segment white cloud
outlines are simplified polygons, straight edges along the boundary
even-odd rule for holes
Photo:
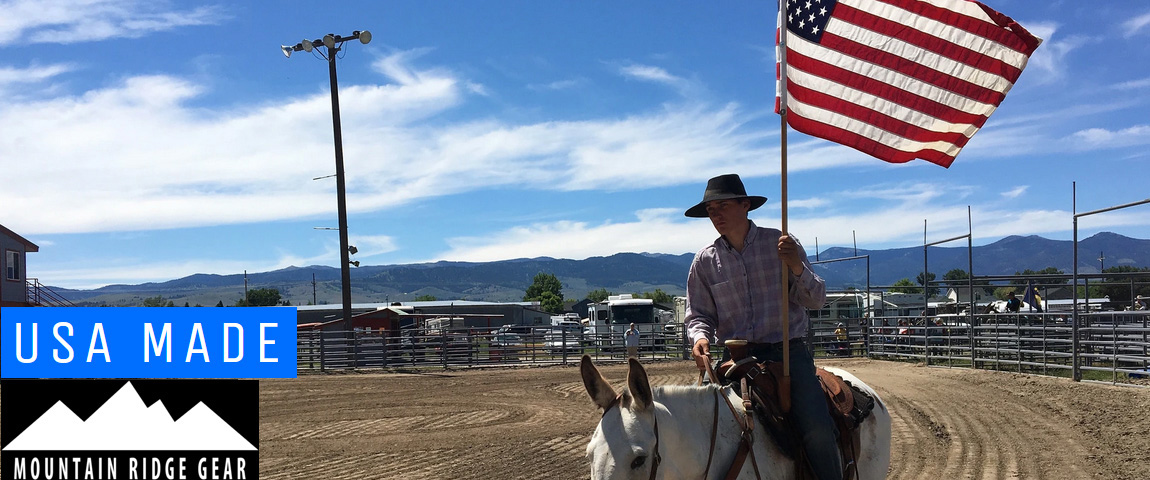
[[[0,66],[0,90],[8,85],[21,84],[34,84],[39,83],[61,74],[74,70],[75,66],[65,64],[41,65],[33,65],[26,68],[17,68]]]
[[[1086,149],[1095,147],[1108,148],[1115,148],[1150,144],[1150,125],[1138,125],[1115,131],[1098,128],[1094,128],[1078,131],[1073,134],[1074,144],[1077,148]]]
[[[361,259],[388,253],[398,250],[394,238],[386,235],[353,235],[349,237],[349,245],[357,246],[358,252],[351,258],[356,259]]]
[[[1124,31],[1124,36],[1128,38],[1133,36],[1139,33],[1150,24],[1150,12],[1131,18],[1122,24]]]
[[[685,97],[692,98],[696,97],[703,91],[702,87],[695,82],[672,74],[660,67],[638,64],[630,64],[620,68],[620,73],[627,77],[666,85],[672,87],[681,95]]]
[[[1040,83],[1048,83],[1062,78],[1068,69],[1066,59],[1069,53],[1085,45],[1091,41],[1088,37],[1075,35],[1064,38],[1056,38],[1056,32],[1061,26],[1055,23],[1041,22],[1027,25],[1028,31],[1045,40],[1029,58],[1027,70],[1032,73],[1023,75],[1029,81]]]
[[[576,78],[556,81],[544,84],[529,84],[526,88],[533,90],[540,91],[547,90],[558,91],[572,89],[588,83],[588,79],[580,77]]]
[[[1026,192],[1026,190],[1030,187],[1026,186],[1019,186],[1007,191],[1000,194],[1007,199],[1014,199]]]
[[[826,206],[830,204],[829,200],[822,198],[810,198],[810,199],[788,200],[788,208],[816,208]]]
[[[224,19],[223,8],[216,6],[204,6],[182,11],[167,9],[165,3],[145,0],[70,0],[46,2],[37,0],[11,0],[0,3],[0,10],[4,11],[5,20],[0,22],[0,42],[10,43],[18,39],[25,43],[56,43],[65,44],[104,40],[114,38],[137,38],[150,33],[188,26],[216,24]]]
[[[1112,87],[1121,90],[1129,90],[1140,89],[1150,87],[1150,78],[1143,78],[1143,79],[1128,81],[1117,84]]]
[[[257,222],[330,214],[333,180],[310,181],[332,173],[330,135],[298,133],[314,130],[315,119],[330,116],[329,92],[324,90],[278,103],[210,112],[189,105],[207,92],[205,86],[183,78],[159,75],[128,78],[114,86],[46,100],[0,99],[0,123],[23,125],[0,140],[0,162],[7,173],[23,180],[0,191],[0,203],[20,206],[11,222],[30,234],[139,230]],[[761,160],[778,152],[768,141],[777,134],[748,127],[763,114],[747,114],[736,104],[715,106],[689,101],[609,119],[511,124],[495,120],[424,122],[463,104],[471,83],[445,68],[418,68],[413,62],[427,50],[393,52],[374,61],[372,65],[389,83],[345,85],[340,92],[349,209],[354,213],[390,208],[422,198],[509,186],[542,185],[563,190],[646,188],[692,182],[707,176],[737,170],[747,175],[770,175],[779,168]],[[796,143],[791,150],[797,171],[866,161],[864,156],[822,142]]]
[[[459,237],[447,239],[450,250],[437,256],[436,260],[450,259],[456,261],[488,261],[545,256],[560,258],[582,259],[593,256],[603,256],[621,252],[658,252],[677,253],[694,252],[717,237],[709,221],[683,218],[681,209],[668,209],[638,211],[635,222],[589,224],[584,222],[562,221],[527,225],[492,233],[484,237]]]

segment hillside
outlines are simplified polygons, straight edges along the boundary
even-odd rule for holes
[[[553,273],[563,282],[566,298],[581,299],[589,291],[601,288],[618,293],[637,293],[660,289],[674,295],[683,295],[692,253],[678,255],[621,253],[609,256],[574,260],[543,257],[479,263],[453,262],[359,267],[352,269],[353,302],[408,301],[420,295],[432,295],[442,300],[519,301],[533,277],[540,272]],[[160,295],[180,305],[232,305],[244,295],[244,274],[198,274],[165,282],[130,285],[112,285],[92,290],[54,289],[71,300],[89,305],[139,305],[144,298]],[[1046,239],[1038,236],[1013,236],[973,249],[975,275],[1008,275],[1025,269],[1038,270],[1052,266],[1070,273],[1072,261],[1072,242]],[[314,298],[320,303],[340,303],[338,268],[309,265],[247,275],[248,288],[275,288],[295,306],[312,302],[314,274]],[[1150,240],[1135,239],[1111,233],[1100,233],[1080,242],[1080,273],[1099,273],[1098,252],[1105,252],[1107,267],[1122,265],[1150,267]],[[902,278],[915,278],[923,269],[922,246],[883,250],[858,250],[858,255],[870,255],[871,285],[889,285]],[[815,271],[826,280],[830,290],[866,284],[866,262],[857,260],[815,265]],[[967,269],[967,249],[960,241],[953,247],[931,247],[928,253],[929,270],[939,276],[954,268]],[[855,255],[852,249],[831,248],[819,253],[820,261]]]

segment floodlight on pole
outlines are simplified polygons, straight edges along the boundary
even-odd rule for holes
[[[349,36],[327,34],[320,39],[312,40],[305,39],[293,46],[281,46],[281,51],[290,59],[291,52],[298,51],[312,52],[319,44],[327,48],[326,53],[319,52],[328,62],[331,91],[332,112],[335,152],[337,197],[341,251],[341,284],[343,317],[346,331],[352,331],[350,265],[358,266],[358,261],[353,263],[350,259],[353,247],[349,246],[348,234],[342,139],[338,93],[338,85],[335,59],[345,41],[358,39],[363,45],[371,40],[371,32],[356,30]]]

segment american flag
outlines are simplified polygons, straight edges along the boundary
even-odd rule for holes
[[[901,163],[920,158],[946,168],[1002,101],[1041,41],[1011,19],[974,0],[784,0],[786,24],[789,31],[786,44],[786,66],[787,122],[795,131],[841,143],[888,162]],[[780,99],[776,97],[776,113],[780,111]]]

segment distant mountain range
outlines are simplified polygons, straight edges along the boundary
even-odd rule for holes
[[[609,256],[575,260],[544,257],[479,263],[453,262],[359,267],[351,270],[353,303],[407,301],[426,294],[441,300],[519,301],[537,272],[554,273],[563,283],[564,297],[579,300],[592,290],[603,288],[616,293],[639,293],[660,289],[672,295],[684,295],[687,273],[694,254],[621,253]],[[144,298],[162,296],[178,305],[233,305],[244,296],[245,275],[197,274],[167,282],[132,285],[112,285],[92,290],[53,289],[80,305],[140,305]],[[1053,267],[1069,273],[1072,265],[1072,242],[1046,239],[1038,236],[1010,236],[988,245],[973,248],[974,275],[1009,275],[1026,269],[1037,270]],[[275,288],[293,305],[307,305],[314,300],[319,304],[341,302],[339,268],[309,265],[247,275],[247,288]],[[1098,253],[1105,253],[1105,266],[1150,266],[1150,241],[1104,232],[1079,241],[1079,273],[1099,273]],[[858,250],[857,254],[870,256],[870,285],[889,285],[903,278],[914,279],[923,269],[922,246],[883,250]],[[815,271],[826,280],[829,290],[866,286],[866,261],[855,260],[815,265]],[[940,278],[951,269],[967,269],[967,250],[965,246],[931,247],[928,252],[929,270]],[[818,254],[819,261],[856,256],[854,249],[832,247]]]

